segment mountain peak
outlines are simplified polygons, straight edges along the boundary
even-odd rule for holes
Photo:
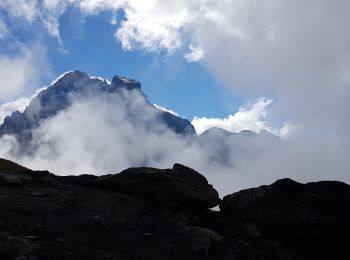
[[[205,136],[210,135],[225,136],[233,134],[225,129],[218,127],[212,127],[208,129],[201,134],[201,135]]]
[[[138,81],[121,76],[117,75],[115,75],[112,80],[111,84],[109,85],[112,87],[118,88],[122,87],[129,90],[136,89],[141,89],[141,85]]]
[[[66,72],[53,81],[51,86],[40,92],[36,97],[32,99],[28,107],[22,113],[17,111],[8,116],[4,119],[4,123],[0,127],[0,136],[7,134],[12,134],[19,138],[17,139],[26,146],[32,137],[32,130],[38,127],[43,120],[50,118],[56,115],[61,111],[66,109],[73,104],[73,97],[85,98],[87,99],[99,95],[105,96],[114,93],[125,99],[128,95],[122,90],[131,91],[136,89],[138,93],[144,100],[144,105],[148,107],[153,107],[141,90],[141,83],[135,80],[120,76],[114,76],[111,82],[99,77],[93,77],[82,71],[76,70]],[[178,134],[192,134],[196,132],[188,120],[178,117],[163,111],[158,111],[157,118],[159,122],[163,123],[171,130]],[[125,111],[130,114],[133,114],[133,111]]]
[[[77,70],[73,70],[75,71],[68,71],[62,74],[55,80],[51,83],[52,86],[63,82],[71,82],[83,79],[85,78],[88,79],[89,77],[87,73]]]
[[[51,86],[55,88],[55,87],[59,87],[61,89],[65,89],[69,91],[75,87],[80,86],[79,89],[83,86],[91,85],[89,81],[96,81],[99,83],[106,84],[105,87],[110,90],[127,89],[125,90],[141,89],[141,84],[137,81],[123,76],[115,75],[112,80],[112,83],[107,80],[99,77],[90,76],[86,73],[78,70],[68,71],[59,76],[57,79],[52,82]]]

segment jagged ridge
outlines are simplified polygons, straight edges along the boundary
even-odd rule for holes
[[[91,77],[86,73],[79,71],[72,71],[64,74],[54,81],[50,87],[42,91],[32,100],[30,104],[23,113],[17,111],[8,116],[4,119],[4,123],[0,127],[0,136],[7,134],[13,134],[19,139],[20,143],[26,144],[31,140],[32,134],[32,130],[38,127],[43,120],[54,116],[59,112],[65,109],[71,105],[72,96],[78,96],[96,95],[112,93],[119,93],[123,91],[138,91],[141,96],[143,96],[147,105],[151,106],[159,112],[159,120],[163,123],[171,130],[178,134],[194,134],[195,130],[191,123],[187,120],[156,108],[147,100],[141,89],[141,84],[137,81],[119,76],[114,76],[111,83],[103,79],[95,77]]]

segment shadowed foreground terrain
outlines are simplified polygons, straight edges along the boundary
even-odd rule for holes
[[[101,176],[84,175],[78,176],[56,176],[46,171],[32,171],[9,161],[0,159],[0,259],[165,259],[350,259],[350,186],[344,183],[327,181],[314,183],[301,184],[289,179],[279,180],[270,185],[241,191],[227,196],[220,200],[216,191],[201,174],[187,167],[175,163],[172,169],[130,168],[118,174]],[[221,211],[213,211],[209,209],[218,205]]]

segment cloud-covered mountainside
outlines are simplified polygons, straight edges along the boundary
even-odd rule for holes
[[[189,121],[160,109],[151,104],[143,93],[139,82],[116,75],[111,82],[91,76],[79,71],[64,73],[48,88],[40,92],[23,112],[13,112],[11,116],[6,117],[0,129],[0,156],[21,162],[25,166],[35,169],[46,169],[61,175],[86,173],[95,174],[114,173],[129,167],[144,166],[164,168],[176,162],[182,163],[200,171],[216,186],[222,195],[246,187],[269,182],[279,178],[288,176],[301,181],[330,178],[328,170],[332,167],[317,171],[323,164],[317,165],[312,157],[300,160],[308,151],[300,151],[298,145],[280,139],[266,131],[262,131],[258,134],[248,131],[234,133],[218,128],[212,128],[198,136]],[[338,179],[342,179],[340,164]]]
[[[125,106],[125,111],[133,122],[139,122],[143,125],[149,127],[153,124],[165,125],[174,132],[180,134],[193,134],[195,130],[189,121],[175,116],[169,113],[155,109],[147,100],[141,91],[141,84],[136,81],[117,76],[114,77],[110,84],[105,80],[95,77],[89,77],[86,73],[78,71],[73,71],[64,74],[54,81],[51,87],[42,91],[32,100],[30,104],[23,113],[17,112],[12,113],[11,116],[5,118],[3,123],[0,128],[0,135],[9,134],[15,134],[21,144],[26,145],[32,140],[32,130],[38,128],[43,120],[56,116],[59,112],[67,109],[78,100],[89,100],[98,97],[105,99],[107,103],[109,98],[115,97],[115,102],[120,98],[119,103]],[[142,105],[147,109],[143,112],[150,115],[149,122],[142,123],[142,111],[138,111],[132,105],[129,109],[129,102],[136,102],[137,98]]]

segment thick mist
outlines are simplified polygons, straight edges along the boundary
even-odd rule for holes
[[[152,106],[138,90],[115,93],[103,93],[99,95],[72,96],[72,105],[55,116],[42,122],[39,128],[33,131],[33,139],[30,144],[33,148],[33,154],[27,155],[15,152],[21,149],[14,136],[5,136],[0,139],[1,145],[0,156],[14,160],[32,169],[47,169],[56,174],[64,175],[79,174],[98,174],[116,173],[126,168],[131,167],[144,166],[166,168],[170,167],[176,162],[190,166],[205,175],[208,179],[218,190],[223,195],[245,188],[272,182],[279,178],[288,177],[301,181],[312,181],[324,179],[335,179],[348,181],[346,171],[349,166],[345,157],[338,157],[334,151],[345,145],[341,142],[328,145],[326,149],[319,145],[315,151],[314,146],[308,147],[297,138],[289,140],[279,138],[266,131],[256,134],[252,132],[242,132],[238,134],[232,134],[224,130],[217,128],[212,129],[199,136],[189,136],[176,134],[167,128],[157,117],[160,110]]]

